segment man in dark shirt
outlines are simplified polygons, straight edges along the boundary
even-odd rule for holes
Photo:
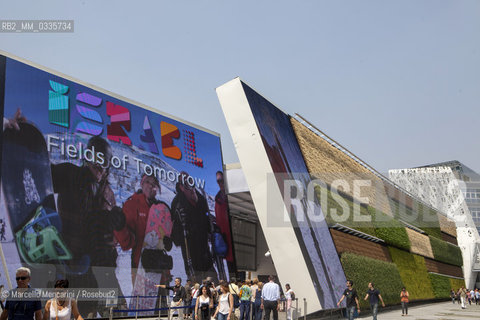
[[[181,247],[186,272],[188,277],[194,282],[198,282],[210,276],[218,280],[216,271],[213,266],[213,259],[210,251],[209,240],[211,237],[211,230],[209,208],[208,203],[204,195],[188,182],[192,178],[185,172],[180,173],[176,187],[176,195],[172,201],[171,205],[172,221],[173,225],[172,230],[172,238],[173,242],[177,247]]]
[[[174,294],[172,299],[171,306],[173,308],[177,308],[179,309],[174,309],[170,312],[169,316],[169,320],[171,320],[172,317],[175,310],[178,310],[178,318],[176,319],[180,320],[183,319],[183,303],[186,299],[186,293],[185,289],[181,284],[181,278],[177,277],[175,280],[175,286],[171,287],[172,286],[160,285],[156,285],[156,287],[160,287],[165,289],[172,290]]]
[[[337,304],[337,306],[341,306],[340,305],[345,298],[346,298],[346,302],[347,306],[346,307],[347,319],[352,320],[354,319],[355,307],[356,305],[358,313],[360,313],[360,308],[359,304],[358,295],[356,291],[353,287],[353,281],[351,280],[347,280],[346,285],[347,283],[347,287],[344,292],[340,300]]]
[[[379,290],[378,290],[374,288],[374,284],[375,283],[371,282],[368,285],[368,290],[364,299],[366,301],[369,297],[372,312],[373,320],[377,320],[378,306],[379,299],[381,301],[382,305],[382,307],[385,307],[385,305],[382,297]]]
[[[51,165],[54,192],[58,194],[57,206],[62,223],[62,236],[73,255],[73,259],[65,263],[68,270],[70,286],[74,288],[117,288],[122,297],[121,288],[115,273],[117,256],[114,235],[114,231],[121,228],[125,223],[125,217],[121,210],[112,210],[116,204],[115,197],[109,182],[109,166],[112,156],[112,149],[108,141],[100,136],[94,136],[89,139],[87,147],[94,155],[93,161],[84,160],[82,167],[68,162]],[[107,312],[103,307],[105,304],[98,301],[79,301],[78,307],[81,314],[93,317],[99,312]],[[119,299],[121,305],[126,304],[123,297]]]
[[[35,315],[35,320],[42,320],[42,308],[40,300],[24,300],[20,298],[8,298],[5,304],[5,308],[0,316],[0,320],[22,320],[33,320]],[[25,292],[29,290],[30,274],[31,274],[30,269],[22,267],[22,268],[17,269],[16,274],[17,287],[14,291],[18,293]]]

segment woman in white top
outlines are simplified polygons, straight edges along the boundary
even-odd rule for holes
[[[286,307],[287,311],[286,316],[287,316],[287,320],[291,320],[292,318],[292,293],[294,294],[292,289],[291,289],[289,284],[288,283],[284,286],[286,287],[285,297],[287,301],[287,305]]]
[[[73,314],[75,320],[83,320],[83,319],[78,310],[77,304],[75,300],[73,299],[62,297],[62,290],[65,294],[65,290],[60,289],[67,289],[69,285],[68,280],[57,280],[54,286],[55,289],[59,289],[58,293],[59,297],[48,300],[45,306],[45,312],[44,310],[43,320],[71,320]]]
[[[213,299],[211,293],[211,291],[205,285],[201,287],[201,293],[197,298],[195,310],[195,319],[200,320],[210,320],[210,311],[212,307],[213,309]]]
[[[216,320],[230,320],[234,305],[233,297],[230,293],[229,287],[227,283],[222,283],[221,285],[221,289],[222,293],[219,298],[218,305],[214,314],[214,319],[218,314],[218,319]]]

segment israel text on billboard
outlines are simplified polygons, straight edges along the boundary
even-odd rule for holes
[[[226,279],[233,262],[230,227],[223,181],[221,149],[218,135],[136,105],[123,99],[10,58],[4,58],[4,123],[2,153],[2,199],[0,203],[0,218],[3,224],[2,245],[7,257],[9,275],[14,276],[17,266],[31,267],[37,287],[49,287],[57,278],[67,278],[72,288],[119,288],[119,306],[152,309],[160,303],[156,298],[142,299],[137,303],[132,296],[157,296],[157,284],[172,285],[175,277],[199,282],[204,278]],[[83,316],[101,311],[106,301],[78,301]]]

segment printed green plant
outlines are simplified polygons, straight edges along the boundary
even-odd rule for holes
[[[464,279],[450,278],[449,277],[451,289],[454,289],[457,293],[460,288],[465,286],[465,282]]]
[[[437,212],[434,210],[426,206],[419,202],[415,202],[414,206],[417,211],[419,215],[419,219],[421,228],[429,235],[441,239],[441,231],[438,219]]]
[[[445,263],[450,264],[457,266],[462,266],[463,264],[462,256],[460,248],[448,242],[439,239],[435,237],[430,236],[430,241],[432,248],[435,260],[437,260]]]
[[[430,273],[429,275],[432,285],[433,290],[434,292],[435,298],[449,298],[450,296],[450,290],[452,289],[450,280],[451,278],[446,276],[434,274]]]
[[[376,236],[381,239],[385,241],[386,244],[409,251],[411,246],[409,238],[404,225],[400,222],[387,215],[379,210],[377,210],[372,207],[367,207],[372,216],[373,222],[375,229]]]
[[[320,199],[321,207],[326,219],[327,223],[331,226],[337,223],[370,235],[375,236],[375,230],[371,221],[355,221],[354,216],[354,209],[356,207],[360,216],[370,217],[370,213],[364,205],[357,204],[354,206],[353,199],[345,194],[340,192],[333,192],[318,185],[315,188],[316,199]],[[348,213],[344,211],[348,209]],[[336,218],[340,216],[340,220]],[[346,220],[340,221],[344,219],[346,216]]]
[[[368,289],[368,282],[374,282],[376,288],[379,289],[383,299],[386,305],[400,304],[400,292],[402,287],[404,286],[397,268],[395,264],[358,255],[351,253],[343,253],[341,257],[341,262],[347,279],[352,280],[359,296],[361,305],[362,308],[369,307],[369,302],[363,300]]]
[[[388,247],[392,259],[399,271],[402,280],[410,296],[410,300],[422,300],[434,298],[434,295],[430,279],[427,272],[424,258],[415,254],[392,247]]]
[[[441,230],[439,224],[438,217],[436,211],[426,206],[419,202],[414,202],[413,210],[405,205],[398,202],[396,200],[390,199],[391,208],[395,218],[400,219],[420,229],[429,235],[436,237],[441,239]]]

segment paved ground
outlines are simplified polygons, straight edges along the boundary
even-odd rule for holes
[[[472,305],[463,310],[461,308],[459,304],[453,304],[450,302],[442,302],[438,303],[409,307],[409,315],[406,317],[401,315],[401,309],[389,310],[382,310],[380,307],[380,312],[377,317],[378,320],[392,320],[396,319],[407,320],[451,320],[474,319],[480,319],[480,305]],[[279,320],[286,320],[286,316],[285,312],[279,312]],[[365,314],[356,319],[372,319],[371,315]],[[158,320],[158,317],[154,318],[143,318],[140,320]],[[178,320],[175,316],[173,319]],[[303,320],[302,316],[299,320]],[[166,320],[166,318],[162,318],[162,320]],[[338,320],[338,317],[333,318]]]
[[[377,319],[380,320],[402,319],[417,320],[441,320],[480,319],[480,305],[476,305],[472,304],[470,307],[468,304],[466,309],[462,310],[459,304],[453,304],[450,302],[443,302],[439,303],[416,306],[409,308],[409,314],[407,317],[401,316],[401,309],[389,311],[384,311],[380,310]],[[372,319],[372,315],[359,317],[358,319]]]

